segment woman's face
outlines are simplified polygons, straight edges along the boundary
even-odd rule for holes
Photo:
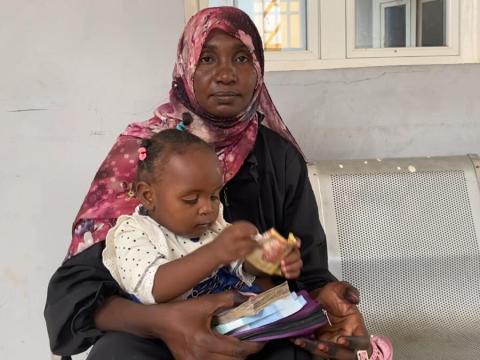
[[[257,77],[251,54],[246,46],[239,40],[221,31],[213,31],[204,45],[194,76],[193,86],[196,99],[203,110],[216,117],[225,118],[235,117],[247,108],[252,98],[255,88]]]

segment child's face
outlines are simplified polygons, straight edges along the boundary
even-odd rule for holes
[[[186,237],[199,237],[214,223],[218,216],[220,203],[219,195],[223,182],[218,160],[215,154],[201,147],[194,147],[182,155],[176,154],[171,156],[163,167],[162,172],[158,179],[151,184],[152,200],[152,207],[147,207],[152,218],[176,234]]]

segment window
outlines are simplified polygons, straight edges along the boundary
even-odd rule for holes
[[[186,0],[186,17],[190,16],[200,8],[225,5],[239,7],[249,15],[257,26],[264,42],[267,70],[294,70],[393,65],[442,64],[476,62],[480,61],[480,0]]]
[[[415,23],[411,21],[411,0],[405,0],[389,1],[387,0],[374,0],[373,7],[373,12],[369,18],[370,22],[367,19],[367,24],[362,24],[361,20],[366,19],[357,14],[365,14],[358,10],[360,7],[357,1],[356,18],[357,34],[359,33],[358,28],[364,25],[368,26],[373,24],[372,39],[373,47],[377,48],[390,47],[401,47],[412,46],[412,42],[415,32],[411,25]],[[366,3],[364,1],[362,5]]]
[[[475,38],[478,32],[474,25],[476,16],[468,13],[468,4],[473,5],[475,0],[347,0],[347,23],[349,27],[347,38],[347,58],[407,58],[402,63],[450,63],[473,62],[478,61],[478,54],[473,53],[476,47]],[[462,29],[464,36],[459,37]]]
[[[431,48],[435,47],[439,48],[436,54],[459,55],[458,43],[459,39],[458,28],[455,21],[459,16],[459,2],[457,1],[447,9],[447,0],[356,0],[355,7],[355,49],[382,48]],[[429,50],[415,51],[418,56],[428,54]],[[356,56],[351,51],[350,56]],[[381,55],[386,53],[377,52]],[[398,53],[398,49],[394,52]]]
[[[306,16],[307,0],[233,0],[229,1],[221,0],[211,0],[206,2],[208,6],[234,6],[240,8],[249,15],[256,25],[262,38],[265,50],[285,52],[292,51],[307,51],[306,34],[307,27]]]
[[[306,0],[282,0],[276,1],[254,0],[235,0],[233,5],[245,11],[254,21],[263,39],[265,50],[270,51],[298,51],[307,49],[306,40]]]
[[[416,40],[418,46],[426,47],[431,46],[446,46],[446,0],[419,0],[418,4],[416,28],[417,36]]]
[[[317,61],[320,57],[319,39],[320,25],[318,20],[319,8],[318,0],[190,0],[186,0],[186,19],[200,9],[211,6],[234,6],[238,7],[250,15],[258,28],[264,42],[266,65],[266,70],[285,70],[295,64],[299,65],[303,61]]]

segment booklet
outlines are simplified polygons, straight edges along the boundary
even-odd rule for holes
[[[239,329],[228,334],[237,337],[242,340],[257,341],[267,341],[277,339],[304,336],[309,336],[319,328],[329,323],[326,314],[319,304],[314,300],[305,292],[298,293],[306,300],[306,305],[299,311],[294,314],[267,325],[252,329],[246,331]]]
[[[243,331],[255,328],[272,323],[278,320],[282,319],[295,313],[302,309],[306,303],[306,300],[301,296],[299,296],[293,292],[289,296],[277,300],[260,311],[256,315],[242,317],[226,323],[217,325],[215,329],[218,333],[225,334],[234,330],[238,331],[242,330]]]
[[[289,290],[288,283],[285,282],[259,295],[254,296],[237,307],[223,312],[214,317],[213,324],[215,330],[221,334],[232,335],[244,340],[257,341],[264,341],[289,337],[310,335],[318,328],[328,323],[328,318],[325,311],[321,307],[306,291],[300,291],[298,294]]]
[[[257,314],[266,307],[271,304],[276,300],[288,297],[290,293],[287,281],[258,295],[255,295],[251,297],[246,301],[235,308],[227,310],[215,316],[214,321],[218,324],[222,324],[230,322],[233,320],[248,316],[252,316]]]

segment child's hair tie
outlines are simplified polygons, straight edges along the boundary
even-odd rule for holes
[[[185,131],[190,124],[192,123],[193,119],[190,113],[186,112],[182,113],[182,120],[176,127],[177,130],[181,131]]]
[[[138,150],[138,158],[140,161],[144,161],[146,159],[147,155],[147,151],[145,147],[140,147]]]

